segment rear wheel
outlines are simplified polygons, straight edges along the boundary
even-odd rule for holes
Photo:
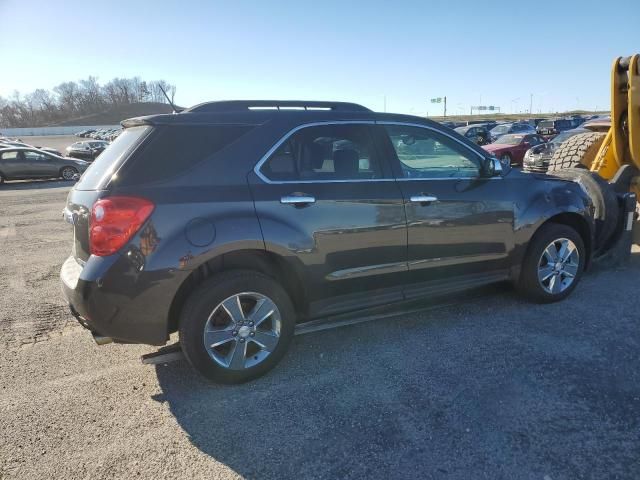
[[[74,177],[78,172],[75,168],[66,166],[68,167],[63,167],[60,173],[61,177],[65,180],[73,180]]]
[[[0,185],[4,183],[5,179],[3,175],[0,172]]]
[[[583,241],[579,234],[573,228],[559,224],[549,223],[542,226],[531,241],[524,259],[520,276],[517,285],[519,291],[531,300],[541,303],[548,303],[562,300],[571,293],[579,281],[583,272],[586,258],[586,253]]]
[[[274,280],[258,272],[240,270],[221,273],[206,281],[189,297],[181,314],[179,332],[182,349],[186,358],[195,369],[209,380],[220,383],[241,383],[262,375],[275,366],[285,353],[293,335],[295,324],[294,308],[285,290]]]

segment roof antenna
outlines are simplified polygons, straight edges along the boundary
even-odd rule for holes
[[[171,107],[172,107],[174,115],[176,113],[179,113],[183,110],[176,107],[168,95],[163,87],[158,82],[158,86],[166,98]]]

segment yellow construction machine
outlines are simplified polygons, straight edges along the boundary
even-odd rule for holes
[[[640,194],[640,54],[627,57],[619,57],[614,61],[611,76],[611,120],[590,122],[587,126],[592,132],[575,135],[562,144],[555,152],[549,164],[549,174],[572,178],[582,184],[594,201],[597,235],[597,249],[601,252],[615,249],[618,256],[629,255],[632,242],[640,244],[640,225],[637,221],[639,209],[636,201]]]

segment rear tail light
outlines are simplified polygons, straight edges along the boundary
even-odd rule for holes
[[[90,253],[97,256],[106,256],[114,254],[128,242],[150,216],[154,208],[154,204],[149,200],[136,197],[115,196],[98,200],[93,206],[90,221]]]

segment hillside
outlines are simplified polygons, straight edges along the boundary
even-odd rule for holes
[[[121,105],[108,109],[102,112],[92,114],[67,120],[49,125],[50,126],[73,126],[96,125],[115,125],[128,118],[163,113],[171,113],[172,109],[170,105],[162,103],[152,102],[146,102],[144,103],[136,103]]]

